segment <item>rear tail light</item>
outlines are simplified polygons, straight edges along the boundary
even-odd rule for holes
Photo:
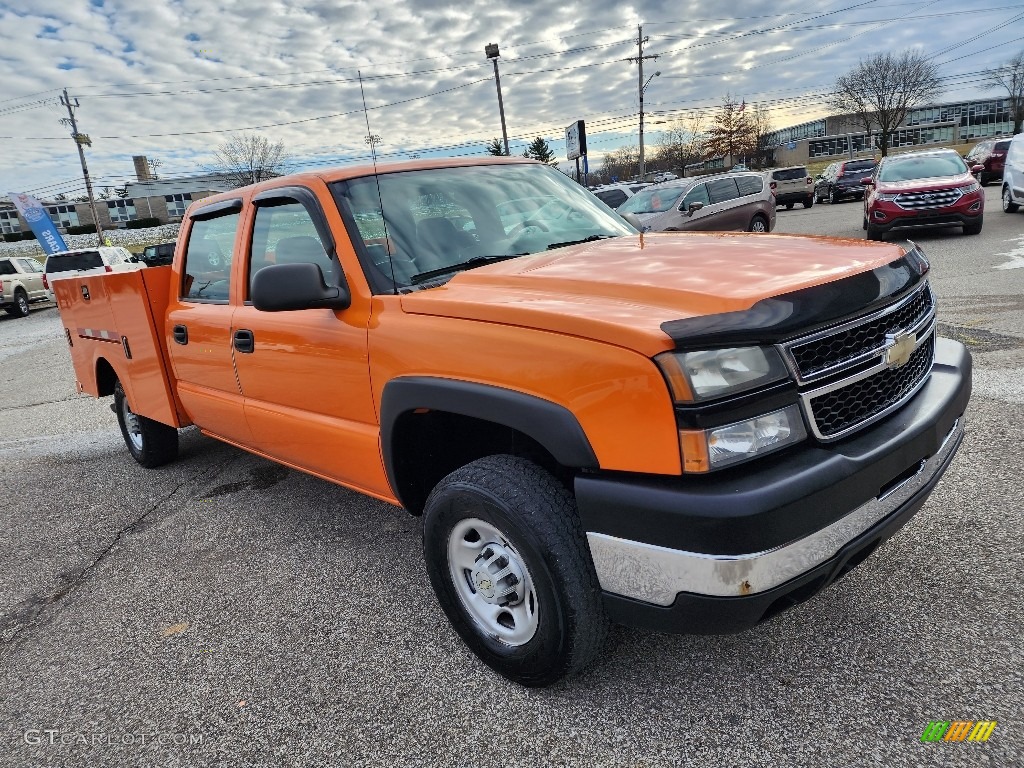
[[[105,272],[113,272],[113,270],[111,266],[109,265],[105,265],[104,268]]]
[[[47,278],[46,274],[44,274],[42,280],[44,288],[48,290],[49,288],[48,278]]]
[[[777,188],[777,182],[775,181],[771,181],[770,184],[770,189],[774,192]]]
[[[807,178],[806,176],[806,183],[808,184],[812,184],[813,182],[813,181],[812,177],[808,176]]]

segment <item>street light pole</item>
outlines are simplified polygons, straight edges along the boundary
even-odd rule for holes
[[[648,59],[656,59],[659,55],[643,55],[643,45],[648,39],[643,36],[642,25],[638,25],[638,56],[627,59],[629,61],[636,61],[638,65],[639,109],[639,166],[640,180],[642,181],[645,174],[645,165],[643,119],[644,114],[643,103],[643,96],[645,88],[652,78],[661,75],[659,71],[645,82],[643,76],[643,60]]]
[[[487,58],[491,60],[493,64],[501,124],[505,155],[510,155],[510,151],[505,118],[498,65],[499,52],[497,44],[489,44],[485,46],[485,54]]]

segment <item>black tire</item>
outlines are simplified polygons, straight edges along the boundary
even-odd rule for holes
[[[866,238],[869,240],[874,240],[881,241],[884,237],[884,232],[879,228],[868,223],[866,226]]]
[[[992,180],[990,176],[983,172],[979,174],[978,179],[980,186],[984,187],[988,185]]]
[[[768,233],[770,230],[770,226],[768,220],[759,213],[752,218],[747,231],[751,232]]]
[[[862,217],[862,228],[863,230],[867,230],[868,226],[868,221],[866,216]]]
[[[811,208],[814,204],[814,197],[812,196],[803,202],[803,207],[806,208]]]
[[[14,294],[14,303],[5,307],[5,311],[9,314],[16,317],[26,317],[30,314],[30,309],[27,295],[23,289],[17,288]]]
[[[785,204],[785,208],[788,210],[792,210],[794,207],[794,203],[790,202]]]
[[[834,188],[830,188],[828,195],[828,202],[831,204],[836,204],[838,201]]]
[[[582,669],[598,656],[609,626],[602,602],[601,592],[572,494],[549,473],[528,460],[506,454],[481,458],[449,474],[431,491],[423,514],[425,564],[440,606],[463,641],[482,661],[504,677],[529,687],[547,686]],[[511,611],[491,610],[496,616],[504,616],[509,633],[532,629],[532,634],[507,643],[478,613],[485,603],[493,605],[485,590],[507,589],[509,583],[523,587],[525,593],[514,601],[515,610],[526,614],[521,625],[516,625]],[[497,576],[492,585],[488,574],[454,565],[449,552],[462,552],[465,561],[479,548],[474,565],[495,557],[494,546],[501,553],[496,562],[503,567],[521,566],[522,579],[500,584],[508,576]]]
[[[1013,213],[1017,212],[1019,208],[1019,204],[1013,202],[1008,184],[1004,184],[1001,196],[1002,208],[1005,213]]]
[[[114,391],[114,405],[122,435],[128,450],[137,463],[147,468],[154,468],[175,460],[178,452],[178,432],[175,428],[133,413],[126,399],[122,385],[117,381]]]
[[[964,225],[962,231],[964,235],[977,235],[981,233],[983,225],[983,217],[979,217],[979,219],[976,223],[968,225]]]

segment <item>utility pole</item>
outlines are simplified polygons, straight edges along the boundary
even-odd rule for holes
[[[488,59],[492,60],[496,84],[498,101],[505,155],[510,155],[510,151],[507,132],[500,81],[498,65],[499,51],[497,44],[489,44],[485,46],[485,54]]]
[[[650,39],[643,36],[642,25],[638,24],[638,56],[626,59],[631,62],[636,61],[638,65],[639,118],[639,179],[642,183],[645,173],[644,126],[644,92],[647,85],[653,77],[660,75],[659,71],[645,82],[643,74],[643,60],[648,59],[657,59],[659,55],[643,55],[643,45]]]
[[[79,134],[73,110],[80,106],[77,98],[72,102],[68,95],[66,87],[60,102],[67,108],[69,117],[61,120],[62,124],[69,125],[72,129],[72,136],[78,150],[89,202],[93,217],[99,246],[104,245],[103,233],[96,207],[92,189],[92,185],[87,166],[83,146],[91,146],[91,141],[87,134]]]

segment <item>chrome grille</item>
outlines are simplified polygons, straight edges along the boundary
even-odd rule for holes
[[[915,293],[896,304],[870,316],[812,336],[789,346],[789,351],[800,381],[809,381],[817,379],[882,353],[887,344],[887,339],[901,331],[913,330],[926,323],[933,315],[934,303],[930,289],[925,285]]]
[[[954,204],[963,194],[959,188],[922,192],[911,192],[898,194],[894,199],[895,204],[906,210],[914,210],[947,207]]]
[[[931,369],[934,355],[934,340],[932,336],[914,352],[907,363],[900,368],[886,369],[871,376],[808,399],[809,410],[816,426],[816,432],[825,439],[834,438],[849,431],[854,427],[868,423],[901,402],[916,390]]]

